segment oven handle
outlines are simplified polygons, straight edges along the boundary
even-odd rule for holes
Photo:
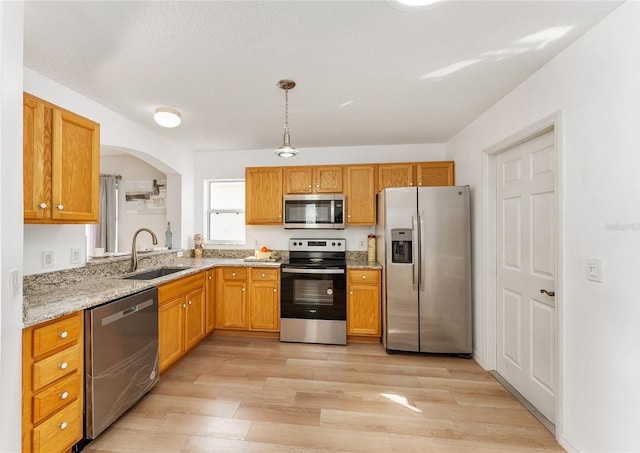
[[[308,274],[344,274],[346,270],[342,269],[311,269],[299,268],[301,269],[295,268],[281,268],[281,272],[285,273]]]

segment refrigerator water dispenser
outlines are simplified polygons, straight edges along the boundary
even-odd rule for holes
[[[412,263],[412,229],[391,229],[392,251],[392,263]]]

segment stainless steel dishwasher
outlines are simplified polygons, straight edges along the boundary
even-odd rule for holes
[[[158,360],[158,292],[156,287],[85,311],[85,442],[95,438],[151,389],[157,382],[159,377]]]

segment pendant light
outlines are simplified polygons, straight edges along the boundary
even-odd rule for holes
[[[288,121],[288,91],[296,86],[295,82],[291,80],[280,80],[277,84],[277,86],[285,91],[285,117],[284,132],[283,145],[274,152],[278,157],[287,158],[294,157],[298,155],[299,151],[291,146],[290,141],[290,137]]]

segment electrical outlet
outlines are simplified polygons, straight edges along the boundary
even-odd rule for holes
[[[361,248],[364,247],[364,240],[360,240],[360,246]]]
[[[42,267],[45,268],[53,267],[55,263],[54,262],[54,252],[52,251],[43,251],[43,258]]]
[[[181,251],[180,251],[176,253],[176,257],[179,258],[183,257],[184,255],[185,254]]]
[[[71,264],[76,264],[81,263],[82,259],[82,255],[81,248],[72,248],[71,251]]]
[[[21,291],[20,275],[20,271],[14,268],[10,270],[10,286],[9,284],[10,289],[11,297],[15,298],[19,296]]]

